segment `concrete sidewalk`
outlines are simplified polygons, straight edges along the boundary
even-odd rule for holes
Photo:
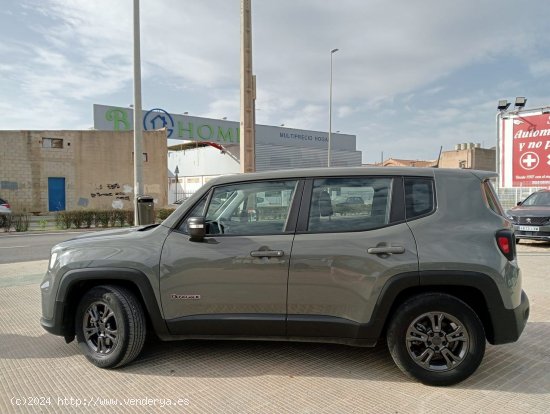
[[[324,344],[266,342],[192,341],[162,343],[150,337],[139,359],[122,369],[104,370],[92,366],[81,354],[76,343],[66,344],[62,338],[45,333],[39,323],[41,311],[39,284],[48,261],[0,265],[0,406],[0,413],[44,412],[59,413],[90,412],[110,412],[210,413],[214,412],[235,413],[492,413],[550,413],[550,277],[548,273],[550,254],[541,250],[531,250],[520,245],[519,261],[523,271],[525,289],[531,301],[530,320],[520,340],[512,344],[487,347],[485,358],[477,372],[470,378],[456,386],[440,388],[424,386],[405,377],[396,367],[383,344],[373,349]]]

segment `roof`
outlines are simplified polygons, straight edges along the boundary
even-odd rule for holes
[[[494,172],[459,169],[412,168],[408,167],[334,167],[326,168],[293,169],[251,173],[243,173],[226,175],[215,178],[208,182],[209,185],[215,185],[234,182],[241,182],[254,180],[302,178],[315,178],[345,176],[359,176],[367,174],[373,176],[393,176],[397,175],[433,177],[437,171],[442,173],[468,176],[472,174],[482,179],[498,176]]]
[[[241,182],[261,180],[335,177],[370,176],[409,176],[432,177],[439,175],[445,175],[469,177],[476,176],[479,180],[497,176],[495,172],[458,169],[428,168],[392,167],[362,167],[326,168],[295,169],[271,171],[265,172],[232,174],[218,177],[208,181],[200,190],[196,192],[182,204],[177,208],[186,208],[197,201],[213,186]],[[163,226],[170,227],[176,224],[179,219],[178,215],[172,213],[162,224]]]

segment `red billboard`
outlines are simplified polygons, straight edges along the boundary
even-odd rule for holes
[[[539,113],[511,114],[502,120],[500,148],[501,163],[500,174],[502,187],[531,187],[550,188],[550,114],[538,112]]]

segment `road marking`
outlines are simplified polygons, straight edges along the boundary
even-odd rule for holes
[[[31,247],[27,245],[28,246],[12,246],[4,247],[0,247],[0,249],[7,249],[16,248],[20,248]]]

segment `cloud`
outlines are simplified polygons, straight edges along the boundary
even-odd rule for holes
[[[530,64],[530,72],[536,77],[547,77],[550,73],[550,59],[546,59],[542,60],[536,61]]]
[[[544,101],[539,85],[550,77],[547,45],[540,38],[546,30],[549,5],[539,5],[535,8],[519,7],[513,2],[483,1],[444,2],[433,0],[420,2],[371,0],[367,2],[344,0],[333,2],[314,0],[253,1],[253,40],[254,72],[257,76],[257,123],[328,130],[328,88],[330,72],[330,49],[340,48],[333,56],[333,128],[357,134],[359,147],[368,153],[379,152],[422,154],[429,146],[450,145],[461,135],[492,134],[494,109],[492,102],[501,97],[530,94],[529,102]],[[4,119],[5,126],[23,128],[42,123],[43,127],[72,128],[90,123],[91,103],[129,105],[132,94],[132,4],[128,1],[94,0],[28,0],[12,3],[0,14],[3,36],[0,42],[0,86],[4,92],[0,98],[1,108],[12,107]],[[211,0],[195,1],[157,0],[153,2],[141,2],[141,45],[143,100],[156,107],[176,108],[211,117],[239,118],[239,54],[240,13],[238,0]],[[34,117],[32,123],[26,123],[23,114]],[[65,117],[58,116],[56,111],[65,111]]]

